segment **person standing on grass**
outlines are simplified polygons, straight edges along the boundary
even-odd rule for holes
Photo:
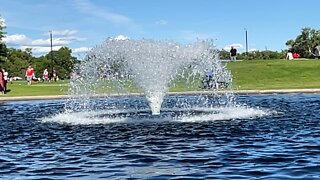
[[[315,54],[315,58],[318,59],[319,59],[320,55],[320,46],[319,45],[315,47],[315,52],[314,50]]]
[[[206,87],[209,89],[213,87],[213,71],[210,67],[209,69],[206,69],[206,78],[205,76]]]
[[[53,70],[53,79],[55,83],[57,81],[57,77],[56,70]]]
[[[4,75],[2,70],[0,68],[0,90],[1,94],[4,94],[5,91],[4,86]]]
[[[43,81],[48,81],[49,79],[49,74],[47,68],[46,68],[43,73]]]
[[[231,45],[230,54],[230,60],[232,61],[236,61],[237,53],[237,49],[232,46]]]
[[[27,84],[30,85],[32,84],[32,79],[34,76],[34,70],[31,65],[29,65],[26,71],[25,75],[27,79]]]
[[[7,91],[8,76],[8,72],[6,71],[5,71],[4,67],[2,70],[3,74],[4,82],[4,93],[8,92]]]
[[[309,48],[309,52],[316,57],[315,58],[315,59],[319,59],[320,55],[320,45],[319,45],[315,47],[313,51],[312,52]]]

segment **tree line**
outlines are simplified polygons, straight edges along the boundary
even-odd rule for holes
[[[271,59],[281,59],[286,57],[287,50],[283,50],[279,52],[277,51],[266,50],[264,51],[253,51],[246,53],[247,52],[239,53],[237,55],[237,59],[244,60],[249,60],[262,59],[266,60]],[[230,54],[229,51],[224,50],[220,50],[219,55],[220,59],[228,59],[230,58]]]
[[[295,39],[291,39],[286,42],[285,45],[289,48],[284,50],[278,51],[272,51],[268,50],[262,51],[254,51],[246,53],[239,53],[237,57],[237,59],[246,59],[250,60],[259,59],[283,59],[285,58],[288,51],[290,51],[294,53],[299,53],[302,58],[313,58],[315,57],[315,53],[317,46],[320,46],[320,30],[318,30],[310,28],[302,28],[301,33]],[[221,49],[220,54],[220,58],[223,59],[229,59],[229,52]]]
[[[42,77],[42,72],[43,74],[44,69],[48,69],[50,78],[51,77],[54,69],[57,75],[61,79],[69,79],[71,75],[72,71],[76,64],[81,63],[77,58],[72,56],[72,50],[67,47],[63,47],[56,51],[52,51],[46,54],[39,57],[32,56],[32,48],[27,48],[24,50],[12,48],[8,48],[6,44],[2,41],[5,36],[6,32],[4,31],[5,27],[0,16],[0,68],[4,68],[8,72],[10,77],[16,76],[23,77],[25,76],[25,71],[27,66],[31,65],[35,70],[35,77]]]
[[[52,51],[45,55],[38,57],[33,56],[30,47],[25,50],[10,48],[8,48],[4,51],[6,56],[1,58],[1,67],[6,69],[10,76],[11,77],[15,76],[24,77],[27,66],[30,65],[35,69],[35,77],[42,77],[42,72],[43,74],[44,69],[48,69],[50,78],[52,76],[52,72],[54,69],[57,75],[60,79],[69,79],[72,71],[75,65],[80,62],[77,58],[71,55],[72,51],[67,47],[63,47],[56,51]]]

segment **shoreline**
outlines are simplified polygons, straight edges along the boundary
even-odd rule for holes
[[[298,93],[320,93],[320,89],[278,89],[276,90],[234,90],[229,92],[233,93],[237,95],[262,94],[277,94]],[[68,95],[49,95],[45,96],[24,96],[6,97],[0,96],[0,102],[3,101],[17,101],[36,100],[46,100],[61,99],[65,99],[72,98],[72,96]],[[186,91],[184,92],[169,92],[168,95],[198,95],[200,94],[205,95],[209,95],[213,93],[212,91]],[[106,96],[110,97],[131,96],[142,96],[145,94],[141,93],[130,93],[126,94],[118,94],[98,95],[94,97],[106,97]],[[225,93],[228,91],[220,91],[216,93]]]

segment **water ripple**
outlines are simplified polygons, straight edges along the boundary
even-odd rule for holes
[[[114,110],[99,108],[94,112],[76,112],[69,114],[64,111],[64,100],[54,101],[8,102],[0,105],[2,126],[0,126],[0,179],[150,179],[319,179],[320,165],[320,143],[319,138],[320,134],[319,95],[290,94],[288,95],[276,95],[238,96],[238,102],[247,105],[224,109],[219,107],[206,109],[191,108],[192,113],[187,116],[182,108],[164,110],[164,116],[150,118],[143,115],[147,113],[146,109],[133,113],[134,109],[122,109]],[[66,119],[78,122],[95,121],[92,123],[68,123]],[[116,118],[117,113],[122,115],[129,114],[128,118]]]

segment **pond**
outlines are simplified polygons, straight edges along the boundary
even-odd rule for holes
[[[46,100],[1,102],[0,107],[1,116],[0,141],[0,179],[153,179],[303,179],[320,179],[320,94],[274,94],[272,95],[237,95],[237,106],[227,107],[198,108],[192,107],[175,107],[174,103],[181,100],[192,101],[197,101],[197,96],[170,96],[165,98],[161,114],[153,117],[147,107],[148,103],[139,103],[145,100],[141,97],[101,99],[95,99],[94,111],[80,111],[68,112],[65,108],[66,100]]]

